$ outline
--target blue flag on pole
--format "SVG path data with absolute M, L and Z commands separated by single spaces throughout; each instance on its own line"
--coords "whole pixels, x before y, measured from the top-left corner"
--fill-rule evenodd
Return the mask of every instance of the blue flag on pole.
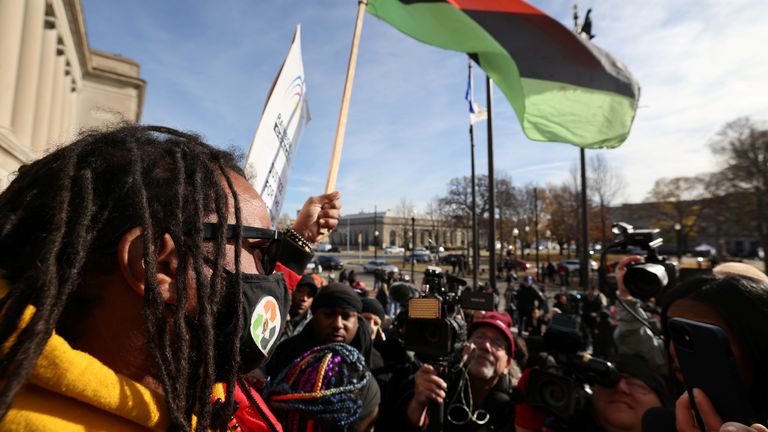
M 469 105 L 469 119 L 471 124 L 474 124 L 479 121 L 485 120 L 487 117 L 487 111 L 485 108 L 474 102 L 473 93 L 473 82 L 472 69 L 470 66 L 468 73 L 467 90 L 466 88 L 465 98 Z

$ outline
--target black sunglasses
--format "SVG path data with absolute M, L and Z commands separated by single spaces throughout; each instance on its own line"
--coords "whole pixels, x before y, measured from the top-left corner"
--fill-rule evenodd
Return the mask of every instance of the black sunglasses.
M 278 254 L 281 243 L 283 239 L 283 232 L 274 230 L 249 226 L 241 226 L 242 239 L 258 239 L 271 240 L 263 246 L 257 246 L 256 248 L 261 254 L 261 263 L 266 275 L 273 273 L 278 260 Z M 214 240 L 216 236 L 217 224 L 213 223 L 203 223 L 203 240 L 209 241 Z M 229 223 L 226 227 L 226 239 L 233 239 L 236 226 Z

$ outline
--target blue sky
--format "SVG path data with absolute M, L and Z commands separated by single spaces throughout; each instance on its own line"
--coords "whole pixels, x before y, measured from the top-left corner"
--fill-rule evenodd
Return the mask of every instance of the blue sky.
M 324 191 L 356 11 L 355 0 L 223 0 L 219 1 L 143 0 L 121 1 L 83 0 L 90 47 L 122 55 L 140 62 L 142 78 L 148 82 L 142 122 L 198 131 L 214 145 L 248 150 L 269 88 L 286 54 L 296 24 L 302 24 L 303 58 L 312 120 L 307 127 L 295 157 L 283 212 L 294 213 L 308 196 Z M 689 175 L 715 170 L 716 164 L 706 144 L 723 123 L 745 114 L 760 120 L 768 119 L 768 57 L 763 53 L 768 36 L 768 3 L 764 0 L 595 0 L 578 4 L 582 11 L 593 7 L 595 42 L 628 65 L 642 87 L 640 105 L 630 137 L 621 148 L 601 151 L 629 183 L 621 201 L 642 201 L 656 178 Z M 467 62 L 465 55 L 420 44 L 368 14 L 365 20 L 343 156 L 337 186 L 342 193 L 346 213 L 392 209 L 405 197 L 422 211 L 429 200 L 445 193 L 448 180 L 470 173 L 467 107 L 464 98 Z M 516 184 L 562 182 L 578 159 L 578 148 L 566 144 L 533 142 L 524 137 L 510 107 L 499 91 L 494 92 L 494 151 L 496 171 L 510 174 Z M 570 28 L 572 0 L 541 0 L 530 2 Z M 476 128 L 477 172 L 487 173 L 485 125 Z M 484 105 L 483 75 L 476 73 L 475 98 Z

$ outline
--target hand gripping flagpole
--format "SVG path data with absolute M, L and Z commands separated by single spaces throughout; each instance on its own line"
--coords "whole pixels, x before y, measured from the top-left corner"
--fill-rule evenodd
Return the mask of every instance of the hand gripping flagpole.
M 329 193 L 335 190 L 346 127 L 352 88 L 356 66 L 360 36 L 367 3 L 367 0 L 360 0 L 358 3 L 358 10 L 345 83 L 337 127 L 327 181 L 325 188 L 325 193 Z

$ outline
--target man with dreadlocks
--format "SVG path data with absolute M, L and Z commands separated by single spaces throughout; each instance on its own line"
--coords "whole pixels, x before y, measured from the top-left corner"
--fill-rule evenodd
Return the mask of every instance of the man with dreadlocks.
M 87 133 L 74 142 L 22 168 L 0 199 L 0 430 L 131 430 L 147 428 L 158 430 L 282 430 L 257 394 L 246 387 L 240 375 L 260 365 L 272 352 L 289 305 L 289 288 L 299 279 L 297 274 L 311 257 L 309 242 L 316 241 L 321 229 L 332 230 L 338 223 L 340 204 L 338 192 L 307 199 L 291 230 L 273 232 L 264 202 L 246 180 L 233 155 L 204 143 L 200 137 L 162 127 L 125 125 L 109 131 Z

